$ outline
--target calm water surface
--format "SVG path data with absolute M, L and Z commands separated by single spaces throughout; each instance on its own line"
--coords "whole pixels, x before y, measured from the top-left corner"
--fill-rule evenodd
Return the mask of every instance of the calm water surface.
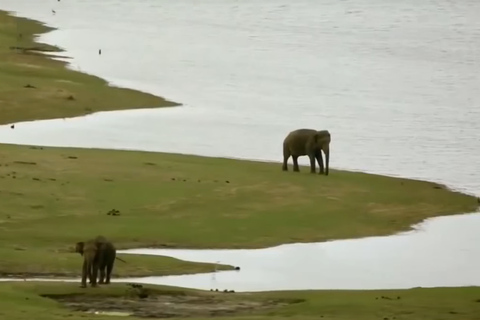
M 178 108 L 100 113 L 80 118 L 20 123 L 13 131 L 7 126 L 0 126 L 0 141 L 9 143 L 147 150 L 277 161 L 281 160 L 281 142 L 287 131 L 301 127 L 328 129 L 332 132 L 332 167 L 418 178 L 445 183 L 456 189 L 480 195 L 480 98 L 480 1 L 401 1 L 367 0 L 349 1 L 257 1 L 207 0 L 202 2 L 157 0 L 121 1 L 70 0 L 66 1 L 2 0 L 0 8 L 43 21 L 60 29 L 40 37 L 44 41 L 66 48 L 74 69 L 101 76 L 114 84 L 150 92 L 184 104 Z M 421 232 L 409 235 L 304 245 L 282 246 L 267 250 L 241 253 L 172 251 L 168 255 L 243 265 L 241 272 L 219 273 L 216 277 L 237 290 L 262 290 L 277 285 L 277 289 L 300 288 L 359 288 L 478 284 L 480 250 L 473 242 L 479 243 L 480 223 L 478 215 L 439 219 L 443 231 Z M 187 286 L 206 287 L 211 275 L 189 276 Z M 254 257 L 259 254 L 272 257 L 270 261 L 255 265 Z M 160 281 L 178 284 L 186 278 L 167 277 Z

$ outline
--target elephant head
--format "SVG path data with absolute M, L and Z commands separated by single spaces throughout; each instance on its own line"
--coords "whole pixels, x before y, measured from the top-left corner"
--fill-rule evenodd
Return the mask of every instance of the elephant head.
M 76 253 L 80 253 L 83 257 L 84 242 L 77 242 L 75 246 L 75 251 Z
M 328 130 L 319 130 L 321 131 L 317 131 L 314 135 L 314 140 L 317 147 L 318 148 L 324 152 L 326 158 L 325 161 L 325 175 L 329 175 L 329 147 L 331 140 L 331 136 Z
M 93 241 L 87 241 L 82 244 L 81 242 L 77 243 L 76 248 L 77 252 L 81 253 L 83 257 L 82 276 L 81 287 L 86 288 L 86 280 L 88 276 L 92 287 L 97 286 L 97 278 L 99 266 L 98 263 L 98 252 L 99 250 L 97 244 Z

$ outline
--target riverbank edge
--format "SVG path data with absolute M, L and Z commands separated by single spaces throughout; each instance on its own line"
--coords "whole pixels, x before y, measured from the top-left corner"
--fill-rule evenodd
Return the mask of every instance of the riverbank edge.
M 272 244 L 263 246 L 249 245 L 209 246 L 192 246 L 183 244 L 179 245 L 172 243 L 150 243 L 146 242 L 140 245 L 118 244 L 117 249 L 119 253 L 133 255 L 137 255 L 137 253 L 125 252 L 131 250 L 153 249 L 192 250 L 244 250 L 267 249 L 285 245 L 302 244 L 321 243 L 346 240 L 356 240 L 373 237 L 380 237 L 393 236 L 405 233 L 417 231 L 416 227 L 432 219 L 451 216 L 461 215 L 476 214 L 480 213 L 480 199 L 475 194 L 456 189 L 443 183 L 415 178 L 404 177 L 373 173 L 357 170 L 335 169 L 331 168 L 331 173 L 340 172 L 362 174 L 369 176 L 376 176 L 391 179 L 400 179 L 431 184 L 432 188 L 441 189 L 447 192 L 464 196 L 470 198 L 472 202 L 477 201 L 477 205 L 470 210 L 466 211 L 453 211 L 446 213 L 437 213 L 433 216 L 425 218 L 419 218 L 414 222 L 392 232 L 371 234 L 361 237 L 351 236 L 339 238 L 328 238 L 310 241 L 299 241 L 297 240 Z M 86 150 L 94 152 L 106 152 L 106 151 L 123 153 L 144 154 L 172 156 L 179 156 L 191 158 L 198 158 L 222 160 L 267 164 L 272 165 L 277 163 L 280 167 L 280 162 L 261 160 L 251 160 L 229 157 L 210 156 L 184 153 L 175 153 L 139 150 L 98 148 L 78 147 L 67 147 L 6 143 L 0 142 L 0 146 L 5 145 L 15 147 L 44 148 L 52 149 L 81 150 Z M 308 165 L 300 165 L 300 167 L 308 168 Z
M 39 39 L 40 36 L 59 29 L 50 25 L 45 22 L 21 16 L 19 16 L 17 12 L 9 10 L 0 9 L 0 14 L 4 14 L 10 18 L 14 19 L 16 23 L 21 20 L 29 21 L 45 29 L 43 32 L 35 33 L 28 33 L 23 36 L 26 37 L 31 37 L 36 46 L 32 48 L 24 48 L 18 47 L 9 49 L 22 50 L 25 52 L 31 52 L 39 54 L 44 59 L 56 61 L 64 69 L 74 73 L 85 75 L 93 79 L 94 78 L 102 80 L 105 84 L 105 86 L 120 89 L 118 90 L 132 91 L 141 94 L 153 96 L 164 101 L 164 105 L 151 107 L 145 106 L 138 108 L 121 108 L 113 110 L 103 110 L 100 108 L 93 111 L 89 111 L 75 115 L 64 115 L 60 114 L 56 117 L 45 119 L 35 119 L 29 118 L 13 122 L 16 123 L 60 119 L 75 118 L 90 115 L 101 112 L 107 112 L 127 110 L 146 109 L 168 108 L 173 107 L 179 107 L 184 104 L 177 102 L 165 98 L 159 95 L 139 90 L 121 86 L 113 85 L 110 81 L 90 73 L 73 70 L 69 67 L 70 62 L 56 59 L 58 58 L 67 59 L 72 59 L 72 57 L 65 54 L 69 52 L 62 48 L 49 43 L 41 42 Z M 12 123 L 10 122 L 6 123 L 0 122 L 0 125 L 6 125 Z M 53 53 L 62 53 L 62 55 L 58 55 Z
M 26 272 L 22 273 L 4 272 L 0 272 L 0 281 L 16 280 L 25 279 L 29 281 L 35 281 L 38 279 L 43 282 L 45 281 L 50 282 L 63 281 L 61 280 L 75 281 L 81 279 L 81 274 L 77 273 L 38 273 Z M 193 275 L 197 275 L 214 273 L 218 273 L 228 271 L 236 271 L 233 265 L 218 264 L 219 269 L 208 272 L 193 272 L 173 273 L 163 274 L 149 273 L 137 275 L 129 275 L 115 276 L 115 279 L 125 280 L 152 277 L 184 276 Z M 185 262 L 194 264 L 197 262 L 185 260 Z M 113 273 L 111 277 L 114 277 Z

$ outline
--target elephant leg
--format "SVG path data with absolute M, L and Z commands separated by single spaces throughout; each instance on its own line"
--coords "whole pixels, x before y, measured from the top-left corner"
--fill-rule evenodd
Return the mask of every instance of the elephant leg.
M 113 269 L 114 261 L 113 259 L 113 261 L 108 263 L 106 269 L 106 282 L 104 283 L 108 284 L 110 283 L 111 273 Z
M 91 287 L 97 287 L 98 268 L 98 267 L 99 266 L 94 264 L 92 267 L 93 270 L 91 270 Z
M 87 268 L 87 264 L 86 261 L 83 262 L 82 271 L 81 287 L 80 285 L 81 288 L 86 288 L 87 286 L 86 282 L 87 276 L 87 272 L 88 272 Z
M 309 155 L 310 163 L 310 172 L 312 173 L 316 173 L 315 156 L 316 155 Z
M 106 267 L 105 266 L 101 266 L 100 269 L 100 275 L 99 284 L 104 284 L 105 282 L 105 271 Z
M 105 279 L 106 258 L 106 250 L 104 246 L 102 246 L 99 250 L 97 257 L 97 270 L 99 270 L 99 284 L 103 284 Z
M 299 169 L 298 160 L 298 156 L 294 156 L 292 155 L 293 162 L 294 166 L 293 170 L 294 172 L 298 172 L 300 171 Z
M 325 171 L 324 167 L 322 153 L 321 151 L 318 151 L 315 156 L 316 156 L 317 161 L 320 168 L 320 170 L 319 174 L 324 174 L 324 169 Z
M 288 171 L 288 160 L 290 156 L 288 156 L 284 155 L 282 170 L 284 171 Z

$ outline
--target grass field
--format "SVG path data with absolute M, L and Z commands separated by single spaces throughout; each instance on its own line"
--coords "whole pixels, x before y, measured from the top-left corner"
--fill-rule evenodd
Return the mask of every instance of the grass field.
M 149 94 L 127 89 L 122 89 L 110 86 L 102 79 L 66 69 L 64 62 L 55 61 L 48 58 L 43 54 L 29 51 L 14 50 L 10 47 L 22 47 L 27 48 L 38 47 L 43 50 L 60 50 L 49 45 L 34 43 L 33 35 L 43 33 L 52 30 L 36 21 L 20 18 L 15 18 L 0 10 L 0 124 L 7 124 L 20 121 L 70 117 L 88 114 L 93 112 L 126 109 L 175 106 L 179 104 Z M 27 84 L 36 88 L 26 88 Z M 22 37 L 17 36 L 21 33 Z M 72 95 L 73 100 L 69 99 Z
M 77 319 L 127 319 L 123 316 L 105 316 L 95 315 L 86 311 L 102 311 L 132 313 L 135 319 L 150 317 L 187 317 L 192 320 L 211 319 L 215 316 L 220 316 L 224 319 L 264 320 L 275 319 L 306 320 L 320 319 L 331 320 L 368 320 L 372 319 L 405 320 L 476 320 L 480 319 L 480 287 L 366 291 L 316 291 L 296 292 L 244 293 L 205 292 L 168 287 L 145 286 L 141 289 L 130 289 L 124 284 L 114 284 L 109 287 L 92 288 L 84 290 L 78 288 L 78 284 L 24 283 L 0 284 L 0 318 L 12 320 L 34 319 L 38 320 Z M 139 299 L 139 293 L 149 294 L 147 298 Z
M 114 241 L 118 248 L 155 247 L 227 248 L 257 248 L 292 242 L 307 242 L 388 234 L 409 229 L 410 225 L 429 217 L 473 211 L 477 206 L 476 198 L 447 190 L 433 183 L 359 173 L 332 170 L 330 176 L 311 175 L 306 169 L 299 173 L 282 172 L 279 164 L 158 153 L 1 145 L 0 150 L 0 193 L 3 199 L 0 209 L 0 250 L 2 257 L 9 257 L 0 261 L 0 272 L 20 272 L 45 273 L 73 268 L 69 259 L 79 260 L 79 256 L 69 252 L 75 242 L 102 234 Z M 127 264 L 117 263 L 118 269 L 125 276 Z M 121 211 L 118 216 L 106 214 L 113 209 Z M 142 268 L 144 274 L 155 273 L 153 269 Z M 52 263 L 65 259 L 65 263 Z

